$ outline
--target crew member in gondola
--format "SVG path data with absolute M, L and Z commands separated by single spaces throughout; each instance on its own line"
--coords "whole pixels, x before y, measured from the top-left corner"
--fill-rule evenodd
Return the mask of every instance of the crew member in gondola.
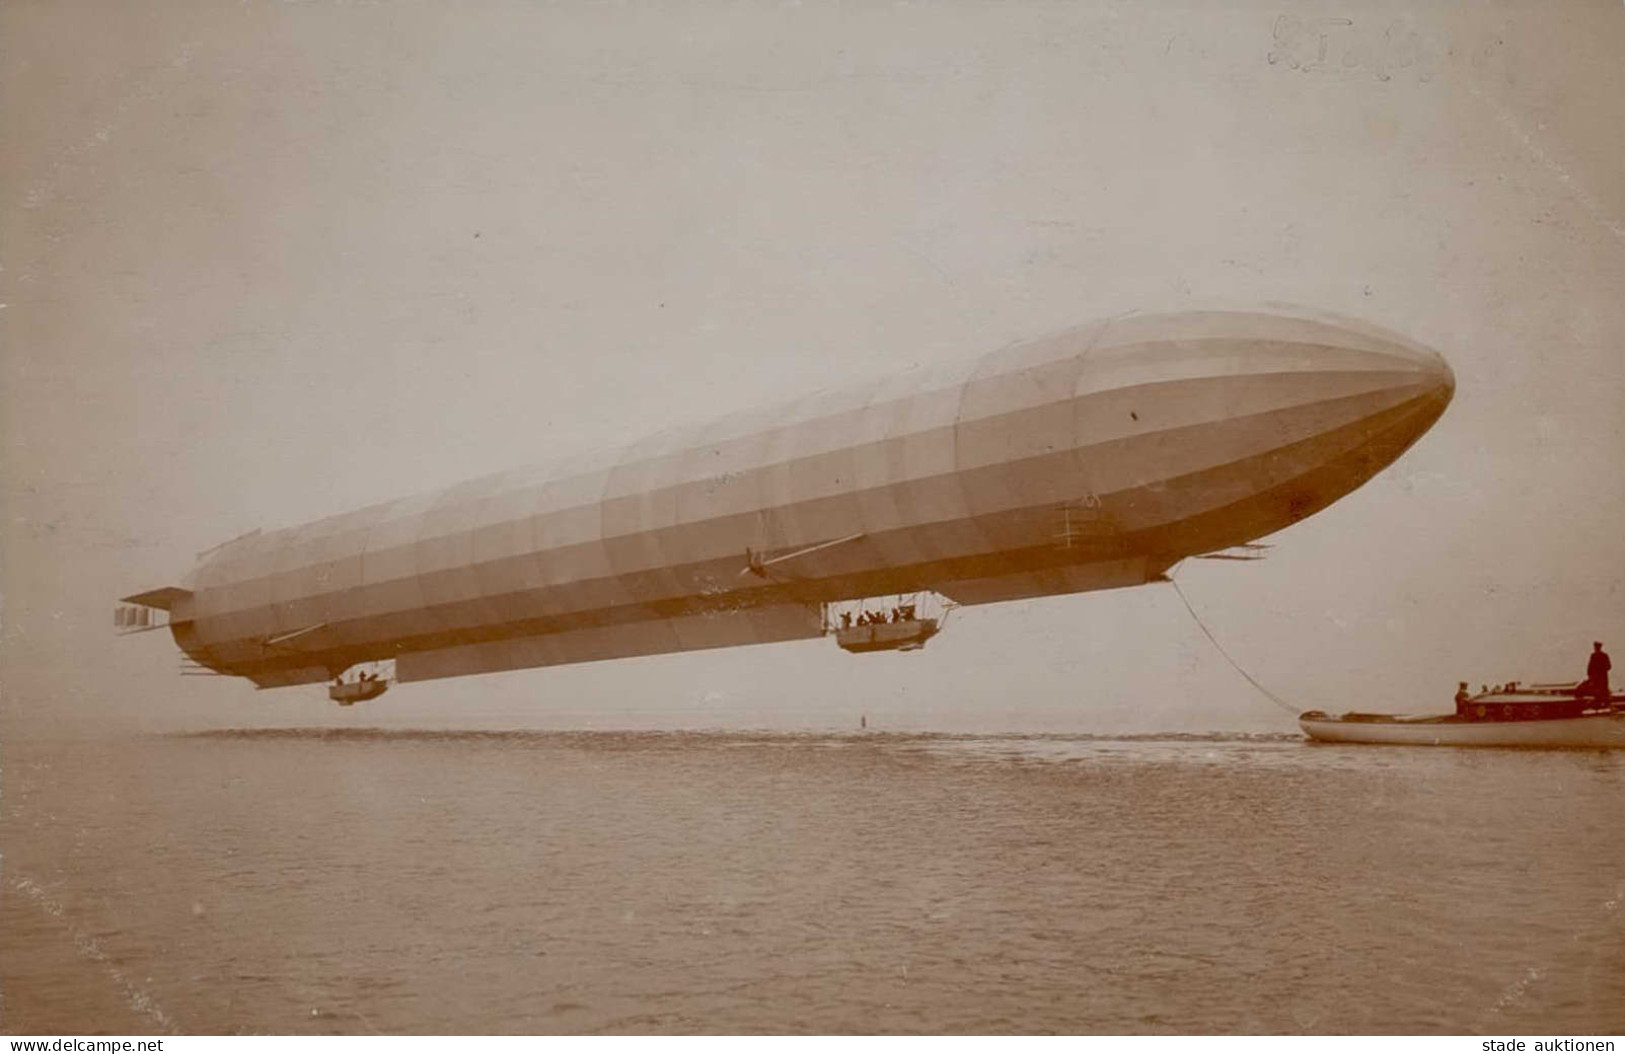
M 1611 669 L 1611 660 L 1603 648 L 1602 642 L 1598 641 L 1593 644 L 1593 650 L 1588 662 L 1586 687 L 1587 693 L 1599 700 L 1606 700 L 1610 698 L 1609 673 Z
M 1454 698 L 1457 716 L 1465 716 L 1467 713 L 1467 704 L 1471 697 L 1469 693 L 1467 682 L 1459 682 L 1458 690 Z

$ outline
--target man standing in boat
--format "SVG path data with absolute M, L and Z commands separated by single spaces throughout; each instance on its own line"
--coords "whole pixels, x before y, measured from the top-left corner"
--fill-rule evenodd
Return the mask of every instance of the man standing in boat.
M 1585 692 L 1603 703 L 1610 699 L 1609 673 L 1611 669 L 1611 660 L 1603 648 L 1602 641 L 1594 642 L 1593 651 L 1589 659 Z

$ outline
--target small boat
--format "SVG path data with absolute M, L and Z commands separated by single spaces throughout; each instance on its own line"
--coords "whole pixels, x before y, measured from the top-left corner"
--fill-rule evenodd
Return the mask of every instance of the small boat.
M 1503 688 L 1463 699 L 1455 714 L 1405 715 L 1353 712 L 1335 716 L 1314 709 L 1299 716 L 1300 727 L 1312 739 L 1329 742 L 1422 745 L 1517 747 L 1625 747 L 1625 694 L 1614 693 L 1607 699 L 1580 696 L 1575 684 L 1519 686 L 1516 682 Z
M 843 627 L 835 631 L 837 644 L 847 652 L 860 653 L 887 650 L 910 651 L 920 648 L 940 630 L 939 620 L 934 618 L 909 618 L 886 622 L 874 622 Z

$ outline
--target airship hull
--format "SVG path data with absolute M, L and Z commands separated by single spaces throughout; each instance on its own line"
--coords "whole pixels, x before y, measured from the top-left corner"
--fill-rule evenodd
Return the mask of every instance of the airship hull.
M 590 462 L 527 469 L 233 543 L 212 554 L 171 602 L 171 624 L 179 645 L 200 664 L 271 686 L 321 681 L 359 662 L 393 658 L 402 681 L 822 635 L 821 603 L 930 588 L 966 605 L 1145 583 L 1185 556 L 1259 538 L 1325 507 L 1400 456 L 1442 413 L 1455 383 L 1443 359 L 1400 338 L 1359 326 L 1281 315 L 1227 313 L 1131 317 L 1012 347 L 961 365 L 912 374 L 649 438 Z

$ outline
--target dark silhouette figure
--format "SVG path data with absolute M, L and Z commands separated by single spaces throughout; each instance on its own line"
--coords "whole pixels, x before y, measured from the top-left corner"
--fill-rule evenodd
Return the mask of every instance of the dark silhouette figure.
M 1471 697 L 1468 690 L 1468 682 L 1459 682 L 1459 687 L 1454 699 L 1456 708 L 1456 712 L 1458 716 L 1464 716 L 1467 711 L 1467 704 Z
M 1594 642 L 1593 650 L 1588 662 L 1586 687 L 1587 693 L 1600 700 L 1606 700 L 1610 697 L 1609 674 L 1611 667 L 1611 660 L 1603 648 L 1602 642 Z

